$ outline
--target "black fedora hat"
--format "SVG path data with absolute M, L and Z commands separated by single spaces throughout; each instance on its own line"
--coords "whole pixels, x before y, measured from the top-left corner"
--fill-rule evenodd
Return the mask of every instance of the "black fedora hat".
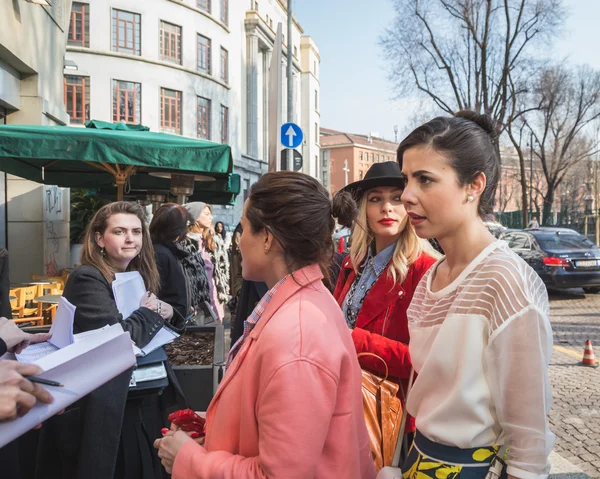
M 345 191 L 351 193 L 356 200 L 359 200 L 366 191 L 373 188 L 381 186 L 396 186 L 400 188 L 404 187 L 405 181 L 401 173 L 400 167 L 396 161 L 390 161 L 372 164 L 363 179 L 349 184 L 339 191 Z

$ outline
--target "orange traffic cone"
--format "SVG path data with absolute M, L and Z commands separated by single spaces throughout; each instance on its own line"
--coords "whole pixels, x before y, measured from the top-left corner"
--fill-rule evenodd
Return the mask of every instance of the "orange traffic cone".
M 598 367 L 599 365 L 594 353 L 592 345 L 590 340 L 587 340 L 585 345 L 583 358 L 581 364 L 585 366 Z

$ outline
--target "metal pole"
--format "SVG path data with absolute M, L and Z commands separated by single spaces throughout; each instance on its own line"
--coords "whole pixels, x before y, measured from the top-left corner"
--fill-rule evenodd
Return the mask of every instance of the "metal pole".
M 287 121 L 292 123 L 294 119 L 293 110 L 293 73 L 292 75 L 293 67 L 293 25 L 292 4 L 292 0 L 287 0 Z M 293 151 L 290 147 L 287 152 L 287 169 L 293 170 Z
M 595 230 L 595 242 L 597 246 L 600 242 L 600 236 L 599 207 L 598 200 L 599 202 L 599 194 L 598 171 L 598 159 L 594 162 L 595 166 L 595 197 L 594 204 L 595 202 L 594 208 Z
M 596 245 L 600 244 L 600 221 L 599 186 L 599 180 L 598 175 L 599 171 L 598 164 L 600 161 L 600 150 L 598 150 L 600 143 L 600 128 L 597 131 L 597 150 L 596 161 L 594 162 L 595 168 L 595 198 L 594 200 L 595 204 L 594 208 L 595 228 L 595 241 Z
M 529 220 L 531 223 L 532 217 L 533 206 L 532 199 L 533 177 L 533 170 L 532 166 L 533 162 L 533 134 L 534 133 L 530 132 L 530 173 L 529 196 Z

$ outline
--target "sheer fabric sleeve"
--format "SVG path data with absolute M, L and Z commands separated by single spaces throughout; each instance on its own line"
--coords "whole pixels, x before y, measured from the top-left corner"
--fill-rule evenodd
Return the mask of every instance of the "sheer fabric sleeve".
M 552 350 L 552 334 L 548 320 L 544 313 L 534 306 L 530 306 L 520 315 L 505 323 L 504 327 L 498 330 L 488 346 L 486 353 L 489 372 L 488 382 L 495 404 L 497 417 L 502 430 L 503 443 L 508 447 L 507 468 L 508 474 L 521 479 L 532 479 L 545 478 L 548 472 L 547 459 L 554 442 L 554 436 L 549 429 L 548 414 L 551 404 L 551 392 L 547 370 Z
M 500 442 L 508 448 L 507 465 L 508 474 L 521 479 L 532 479 L 545 478 L 548 472 L 547 459 L 554 442 L 554 436 L 549 429 L 548 414 L 551 404 L 551 391 L 548 373 L 553 341 L 549 317 L 549 307 L 546 289 L 539 277 L 525 262 L 511 253 L 497 255 L 488 267 L 485 275 L 486 283 L 480 292 L 478 301 L 490 319 L 490 335 L 485 354 L 486 374 L 501 431 Z

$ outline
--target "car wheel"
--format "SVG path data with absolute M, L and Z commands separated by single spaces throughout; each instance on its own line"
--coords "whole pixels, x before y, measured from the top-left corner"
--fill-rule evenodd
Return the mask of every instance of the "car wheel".
M 585 293 L 590 294 L 596 294 L 600 292 L 600 287 L 584 287 L 583 289 Z

